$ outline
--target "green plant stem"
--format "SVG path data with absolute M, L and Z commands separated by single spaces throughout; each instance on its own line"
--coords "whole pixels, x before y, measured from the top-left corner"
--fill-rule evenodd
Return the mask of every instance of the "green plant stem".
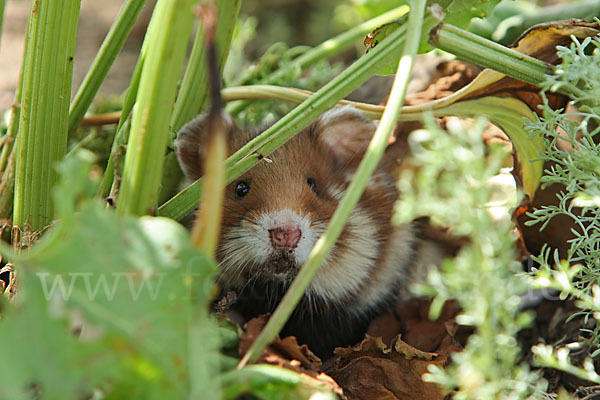
M 15 95 L 15 99 L 11 107 L 9 121 L 7 131 L 0 156 L 0 172 L 2 175 L 0 182 L 0 218 L 11 219 L 13 210 L 14 192 L 15 166 L 15 154 L 14 149 L 15 139 L 18 130 L 21 111 L 21 94 L 23 79 L 23 69 L 25 64 L 23 62 L 19 79 L 19 83 L 16 89 Z
M 14 191 L 14 180 L 15 176 L 14 169 L 14 152 L 9 154 L 5 168 L 2 172 L 2 175 L 0 183 L 0 218 L 7 220 L 9 220 L 13 211 Z
M 362 23 L 334 37 L 307 51 L 288 64 L 269 75 L 268 77 L 256 83 L 267 84 L 278 82 L 283 78 L 295 70 L 302 70 L 345 49 L 378 27 L 399 18 L 405 14 L 408 10 L 407 5 L 403 5 Z M 248 102 L 241 101 L 228 105 L 227 111 L 235 115 L 247 106 Z
M 122 111 L 117 128 L 111 151 L 100 187 L 99 191 L 99 195 L 102 199 L 107 196 L 114 185 L 114 157 L 115 153 L 119 147 L 126 144 L 129 138 L 130 126 L 125 124 L 135 104 L 146 53 L 144 45 L 142 48 L 141 53 L 133 73 L 132 79 L 126 93 Z
M 33 4 L 29 23 L 23 73 L 22 106 L 17 142 L 17 150 L 15 164 L 15 190 L 13 220 L 14 224 L 22 229 L 40 230 L 53 220 L 53 209 L 51 201 L 52 189 L 58 177 L 53 165 L 65 156 L 67 145 L 68 112 L 71 87 L 74 50 L 80 4 L 80 0 L 66 0 L 59 2 L 48 0 L 39 0 Z
M 199 25 L 190 58 L 177 99 L 171 120 L 171 125 L 170 129 L 174 132 L 178 131 L 183 125 L 199 113 L 206 105 L 209 87 L 206 83 L 208 78 L 206 57 L 203 34 L 203 27 Z M 221 76 L 229 49 L 242 0 L 217 0 L 218 14 L 216 38 L 217 64 Z
M 340 202 L 324 234 L 319 238 L 311 252 L 308 259 L 301 269 L 263 330 L 239 364 L 238 368 L 245 366 L 248 362 L 252 363 L 256 361 L 266 346 L 276 337 L 296 306 L 325 257 L 339 237 L 349 215 L 358 202 L 370 177 L 374 171 L 383 154 L 403 103 L 407 86 L 409 82 L 413 64 L 419 45 L 426 0 L 413 0 L 409 16 L 406 41 L 386 108 L 365 155 L 344 197 Z
M 441 23 L 431 29 L 429 43 L 442 50 L 452 53 L 461 59 L 502 73 L 513 78 L 538 86 L 546 80 L 545 75 L 553 71 L 552 65 L 498 44 L 494 42 L 448 24 Z
M 20 83 L 15 92 L 15 100 L 12 105 L 11 108 L 7 131 L 0 156 L 0 171 L 4 171 L 7 165 L 9 156 L 11 155 L 19 125 L 21 107 L 20 103 L 21 97 L 21 85 Z
M 227 159 L 226 183 L 229 183 L 258 162 L 292 137 L 327 109 L 331 107 L 365 81 L 377 71 L 396 57 L 401 50 L 406 29 L 404 25 L 384 40 L 375 48 L 362 57 L 331 81 L 299 105 L 289 113 L 255 139 L 251 141 Z M 189 213 L 197 206 L 200 195 L 201 180 L 197 180 L 159 208 L 159 214 L 175 219 L 180 219 Z
M 125 42 L 146 1 L 147 0 L 127 0 L 123 5 L 117 18 L 111 27 L 79 89 L 72 103 L 69 118 L 69 134 L 71 134 L 76 130 L 96 95 L 109 70 Z
M 156 204 L 162 170 L 162 162 L 168 139 L 168 127 L 178 81 L 193 20 L 192 8 L 194 0 L 159 0 L 156 6 L 150 40 L 142 73 L 137 97 L 136 108 L 133 113 L 132 126 L 125 158 L 123 179 L 117 204 L 117 212 L 121 215 L 129 214 L 142 215 Z
M 251 85 L 249 86 L 230 87 L 222 90 L 221 93 L 224 101 L 233 101 L 243 99 L 274 99 L 287 101 L 300 104 L 314 94 L 314 92 L 295 88 L 283 87 L 271 85 Z M 380 119 L 385 107 L 385 106 L 346 100 L 339 100 L 336 104 L 343 105 L 351 105 L 362 111 L 368 117 L 374 119 Z M 428 107 L 419 105 L 418 106 L 409 106 L 403 107 L 402 111 L 399 115 L 399 120 L 404 121 L 422 120 L 423 112 L 428 112 Z
M 555 68 L 550 64 L 506 47 L 448 24 L 440 23 L 431 29 L 429 41 L 431 45 L 455 55 L 461 59 L 501 73 L 524 82 L 538 86 L 545 82 L 547 74 L 551 75 L 555 73 Z M 584 91 L 572 85 L 562 85 L 556 88 L 557 92 L 573 97 L 585 97 Z

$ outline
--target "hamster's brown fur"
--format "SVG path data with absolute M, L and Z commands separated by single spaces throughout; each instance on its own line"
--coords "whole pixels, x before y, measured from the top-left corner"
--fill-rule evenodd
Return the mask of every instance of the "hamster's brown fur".
M 293 138 L 227 187 L 224 204 L 224 216 L 217 258 L 220 264 L 219 281 L 223 288 L 235 291 L 238 295 L 237 307 L 246 318 L 273 311 L 318 238 L 324 231 L 355 172 L 375 129 L 375 124 L 354 107 L 341 107 L 331 109 Z M 312 281 L 299 305 L 283 330 L 282 335 L 294 335 L 319 355 L 329 355 L 334 346 L 344 346 L 360 340 L 373 317 L 389 309 L 400 300 L 408 297 L 408 284 L 423 277 L 430 259 L 436 262 L 442 254 L 436 247 L 419 239 L 419 223 L 413 223 L 396 227 L 390 223 L 397 194 L 394 180 L 389 172 L 392 160 L 384 159 L 370 180 L 358 204 L 352 212 L 342 233 Z M 180 164 L 189 179 L 195 180 L 201 176 L 205 138 L 205 118 L 200 117 L 188 123 L 179 133 L 175 145 Z M 230 155 L 259 133 L 237 128 L 228 117 L 228 137 Z

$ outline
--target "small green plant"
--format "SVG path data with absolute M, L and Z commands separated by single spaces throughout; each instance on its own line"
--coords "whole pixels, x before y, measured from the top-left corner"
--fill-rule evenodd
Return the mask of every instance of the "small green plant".
M 407 173 L 399 183 L 406 193 L 398 205 L 398 220 L 406 220 L 418 215 L 430 215 L 436 221 L 453 227 L 453 233 L 469 237 L 469 243 L 453 261 L 446 261 L 441 270 L 430 273 L 429 285 L 421 288 L 428 294 L 436 295 L 431 311 L 435 315 L 446 299 L 456 299 L 463 308 L 457 322 L 476 327 L 464 351 L 452 357 L 453 364 L 445 370 L 431 368 L 425 379 L 440 384 L 453 392 L 453 398 L 462 399 L 492 398 L 547 398 L 545 380 L 529 366 L 522 363 L 521 349 L 516 340 L 516 334 L 531 322 L 531 315 L 519 312 L 520 294 L 531 288 L 553 288 L 562 291 L 562 297 L 573 296 L 586 318 L 600 318 L 600 253 L 598 245 L 600 237 L 600 161 L 598 140 L 599 122 L 600 74 L 597 67 L 600 57 L 600 41 L 596 38 L 588 38 L 580 42 L 575 39 L 570 47 L 558 47 L 558 55 L 563 61 L 541 86 L 546 93 L 563 89 L 571 94 L 576 111 L 553 110 L 545 100 L 541 116 L 532 120 L 524 119 L 524 127 L 532 135 L 543 139 L 545 151 L 538 153 L 541 159 L 552 163 L 542 178 L 542 185 L 559 184 L 564 186 L 555 203 L 533 210 L 528 225 L 539 226 L 542 232 L 553 217 L 566 216 L 574 222 L 573 238 L 569 241 L 566 259 L 561 261 L 558 253 L 545 246 L 539 256 L 532 257 L 541 264 L 533 280 L 527 279 L 513 260 L 514 254 L 510 220 L 494 221 L 482 205 L 490 199 L 492 189 L 484 183 L 497 172 L 501 156 L 492 147 L 484 162 L 485 152 L 476 125 L 469 130 L 451 128 L 449 135 L 430 123 L 426 130 L 413 133 L 411 140 L 415 161 L 421 168 L 417 174 Z M 538 365 L 562 370 L 594 383 L 600 383 L 592 358 L 598 354 L 598 328 L 589 333 L 590 358 L 581 365 L 572 364 L 568 346 L 557 349 L 541 344 L 532 349 Z M 416 193 L 410 190 L 412 183 L 417 187 Z
M 521 349 L 516 340 L 516 334 L 531 322 L 531 316 L 519 311 L 519 294 L 526 291 L 525 279 L 516 277 L 520 264 L 515 262 L 514 237 L 509 217 L 495 220 L 487 207 L 495 191 L 488 180 L 498 174 L 502 161 L 507 154 L 498 146 L 486 147 L 480 138 L 486 122 L 479 120 L 469 129 L 459 125 L 450 125 L 450 133 L 445 132 L 431 121 L 425 129 L 414 132 L 409 139 L 413 155 L 413 161 L 419 168 L 417 173 L 405 172 L 399 183 L 402 195 L 396 209 L 396 221 L 401 224 L 418 216 L 430 216 L 434 223 L 452 227 L 453 234 L 470 239 L 454 260 L 445 260 L 441 269 L 430 271 L 428 285 L 420 287 L 424 293 L 435 296 L 431 309 L 431 317 L 437 317 L 444 302 L 449 299 L 457 299 L 463 311 L 457 316 L 457 323 L 475 327 L 463 352 L 453 354 L 451 365 L 445 370 L 431 366 L 429 374 L 424 377 L 427 381 L 438 383 L 448 391 L 454 390 L 455 399 L 522 399 L 534 393 L 542 393 L 545 386 L 538 373 L 530 371 L 526 365 L 519 365 Z
M 590 294 L 592 286 L 598 283 L 599 273 L 600 252 L 598 245 L 600 238 L 600 182 L 599 177 L 600 163 L 598 138 L 597 134 L 600 130 L 600 75 L 597 66 L 600 61 L 600 41 L 596 38 L 588 38 L 580 43 L 576 39 L 569 48 L 561 47 L 557 51 L 562 60 L 562 64 L 556 75 L 550 76 L 543 86 L 545 90 L 555 90 L 562 85 L 582 89 L 583 96 L 574 96 L 573 103 L 578 110 L 566 113 L 561 113 L 547 106 L 543 107 L 543 117 L 526 125 L 531 134 L 543 137 L 546 151 L 539 157 L 552 164 L 542 179 L 544 185 L 559 184 L 565 188 L 558 194 L 556 204 L 547 205 L 533 211 L 528 225 L 539 226 L 542 231 L 552 219 L 561 215 L 566 216 L 573 221 L 576 228 L 572 231 L 573 237 L 570 241 L 566 261 L 571 264 L 581 264 L 581 270 L 575 283 L 576 288 Z M 537 259 L 542 265 L 548 266 L 554 262 L 554 256 L 547 247 Z M 588 55 L 585 50 L 591 47 L 593 51 Z
M 600 308 L 600 204 L 600 146 L 597 141 L 600 128 L 600 73 L 597 67 L 600 60 L 600 39 L 588 38 L 580 42 L 575 39 L 569 47 L 559 47 L 558 52 L 562 62 L 556 74 L 549 76 L 543 87 L 545 91 L 552 91 L 564 86 L 581 90 L 573 98 L 574 111 L 561 114 L 547 106 L 542 107 L 543 117 L 528 123 L 525 127 L 533 134 L 544 138 L 545 152 L 539 157 L 552 164 L 542 179 L 544 185 L 557 184 L 563 185 L 555 203 L 544 206 L 530 213 L 531 220 L 526 222 L 543 230 L 554 217 L 565 216 L 573 222 L 572 237 L 569 241 L 565 258 L 561 261 L 558 251 L 545 246 L 535 260 L 541 265 L 534 273 L 534 284 L 540 287 L 550 287 L 561 291 L 562 297 L 573 296 L 586 319 L 598 319 Z M 538 345 L 534 349 L 539 365 L 560 369 L 599 384 L 600 379 L 594 370 L 593 362 L 589 358 L 581 367 L 570 362 L 568 345 L 557 350 L 549 346 Z M 591 339 L 588 344 L 589 354 L 592 358 L 600 353 L 593 350 L 600 345 L 600 329 L 596 322 L 594 330 L 587 332 Z

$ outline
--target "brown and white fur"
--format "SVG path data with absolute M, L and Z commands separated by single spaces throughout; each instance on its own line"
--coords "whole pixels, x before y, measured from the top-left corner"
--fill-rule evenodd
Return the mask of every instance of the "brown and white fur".
M 220 264 L 219 283 L 226 289 L 235 291 L 238 296 L 237 308 L 247 318 L 273 311 L 319 237 L 325 230 L 354 173 L 375 129 L 375 124 L 354 107 L 341 107 L 331 109 L 293 138 L 227 187 L 224 204 L 224 216 L 217 258 Z M 352 212 L 341 235 L 313 279 L 299 305 L 283 330 L 282 335 L 294 335 L 319 355 L 329 355 L 334 346 L 345 346 L 360 340 L 373 317 L 392 308 L 398 301 L 409 297 L 408 285 L 423 278 L 430 260 L 437 262 L 442 255 L 436 247 L 419 239 L 419 223 L 393 227 L 390 220 L 397 195 L 394 180 L 389 172 L 393 160 L 384 159 L 370 180 L 358 204 Z M 178 134 L 175 146 L 180 165 L 188 178 L 195 180 L 202 175 L 205 138 L 205 118 L 201 116 L 187 124 Z M 229 151 L 230 155 L 259 133 L 237 128 L 228 116 Z

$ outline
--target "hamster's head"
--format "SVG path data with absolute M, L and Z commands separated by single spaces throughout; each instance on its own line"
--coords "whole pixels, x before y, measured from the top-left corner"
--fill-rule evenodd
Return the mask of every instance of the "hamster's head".
M 254 280 L 272 280 L 287 284 L 293 279 L 308 257 L 316 241 L 324 231 L 345 191 L 375 129 L 375 124 L 356 109 L 347 106 L 330 110 L 281 147 L 226 187 L 222 228 L 217 257 L 220 264 L 219 282 L 226 287 L 239 288 Z M 359 205 L 353 212 L 337 243 L 327 256 L 323 265 L 307 291 L 326 300 L 338 300 L 358 290 L 377 259 L 381 240 L 381 230 L 388 226 L 395 195 L 394 184 L 376 175 L 371 181 Z M 188 124 L 179 132 L 175 145 L 178 160 L 187 177 L 194 180 L 201 176 L 206 131 L 204 117 L 199 117 Z M 251 131 L 237 128 L 229 117 L 227 127 L 230 154 L 257 135 Z

